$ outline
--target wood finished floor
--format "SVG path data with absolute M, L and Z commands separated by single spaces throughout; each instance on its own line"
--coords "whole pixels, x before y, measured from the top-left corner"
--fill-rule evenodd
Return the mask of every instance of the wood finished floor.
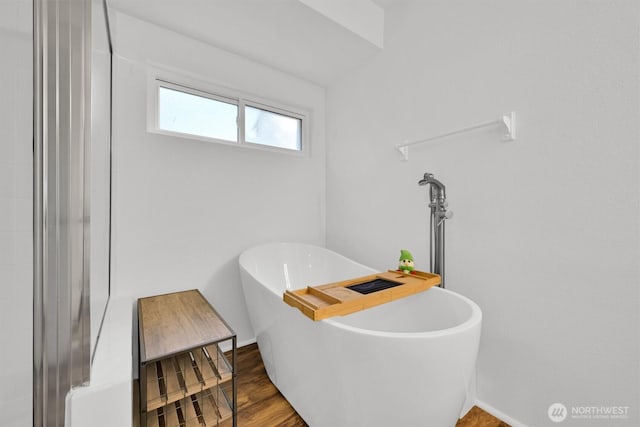
M 252 344 L 238 349 L 237 354 L 237 368 L 238 372 L 237 383 L 238 427 L 306 427 L 307 425 L 269 379 L 266 372 L 256 344 Z M 473 407 L 471 411 L 457 423 L 455 427 L 509 427 L 509 425 L 496 418 L 477 407 Z M 138 426 L 137 418 L 134 414 L 134 426 Z M 138 408 L 137 398 L 133 408 Z

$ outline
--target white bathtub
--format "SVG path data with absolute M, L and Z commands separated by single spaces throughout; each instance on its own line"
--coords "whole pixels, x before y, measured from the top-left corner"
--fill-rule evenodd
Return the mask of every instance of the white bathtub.
M 288 243 L 272 243 L 248 249 L 239 258 L 243 291 L 260 352 L 270 379 L 306 422 L 313 427 L 418 427 L 450 427 L 456 425 L 475 366 L 481 330 L 481 310 L 474 302 L 456 293 L 436 287 L 421 293 L 349 315 L 314 322 L 281 300 L 284 289 L 295 289 L 367 275 L 375 271 L 327 249 L 311 245 Z

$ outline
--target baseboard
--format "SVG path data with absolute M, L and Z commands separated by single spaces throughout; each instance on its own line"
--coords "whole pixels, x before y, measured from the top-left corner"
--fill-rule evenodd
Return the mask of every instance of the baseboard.
M 527 425 L 521 422 L 506 414 L 492 406 L 476 398 L 475 405 L 481 409 L 513 427 L 528 427 Z
M 242 341 L 237 343 L 237 347 L 238 349 L 242 347 L 256 343 L 256 339 L 254 338 L 250 338 L 252 339 L 244 340 Z M 232 347 L 228 342 L 225 342 L 224 344 L 220 346 L 221 350 L 224 352 L 230 351 Z
M 238 348 L 257 343 L 256 338 L 250 338 L 252 339 L 245 340 L 241 342 L 238 343 Z

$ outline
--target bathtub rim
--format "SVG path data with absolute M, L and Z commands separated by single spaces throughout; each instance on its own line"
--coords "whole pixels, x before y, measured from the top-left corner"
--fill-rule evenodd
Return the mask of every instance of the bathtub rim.
M 379 331 L 351 326 L 339 322 L 342 316 L 338 316 L 317 321 L 313 321 L 300 313 L 307 321 L 311 321 L 315 323 L 326 324 L 354 333 L 387 338 L 404 338 L 402 339 L 437 337 L 462 333 L 480 326 L 482 319 L 482 312 L 479 306 L 471 299 L 454 291 L 438 287 L 434 287 L 424 292 L 434 291 L 447 293 L 450 297 L 459 299 L 470 307 L 471 313 L 467 319 L 461 323 L 451 327 L 432 331 L 414 332 L 395 332 Z M 262 283 L 255 275 L 244 266 L 243 261 L 244 256 L 253 250 L 269 246 L 287 246 L 310 247 L 319 249 L 330 253 L 371 271 L 373 274 L 379 271 L 353 260 L 337 252 L 322 246 L 307 243 L 291 242 L 271 242 L 255 245 L 244 250 L 238 258 L 239 266 L 257 282 Z M 298 311 L 299 310 L 284 303 L 282 296 L 267 286 L 261 286 L 276 296 L 282 303 L 287 308 Z

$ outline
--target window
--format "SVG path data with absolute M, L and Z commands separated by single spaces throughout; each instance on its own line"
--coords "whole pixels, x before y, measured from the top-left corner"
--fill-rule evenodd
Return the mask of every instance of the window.
M 235 142 L 238 140 L 237 123 L 238 108 L 233 101 L 225 101 L 184 92 L 160 86 L 158 90 L 158 127 L 163 130 L 201 136 Z
M 259 102 L 240 96 L 229 96 L 228 90 L 224 95 L 220 93 L 211 93 L 155 79 L 153 87 L 155 94 L 153 130 L 156 132 L 227 143 L 249 146 L 258 146 L 278 150 L 301 152 L 306 148 L 304 138 L 306 122 L 306 114 L 286 107 L 272 105 L 263 101 Z
M 294 150 L 301 150 L 301 133 L 302 119 L 288 116 L 279 113 L 245 105 L 245 141 L 253 143 Z

